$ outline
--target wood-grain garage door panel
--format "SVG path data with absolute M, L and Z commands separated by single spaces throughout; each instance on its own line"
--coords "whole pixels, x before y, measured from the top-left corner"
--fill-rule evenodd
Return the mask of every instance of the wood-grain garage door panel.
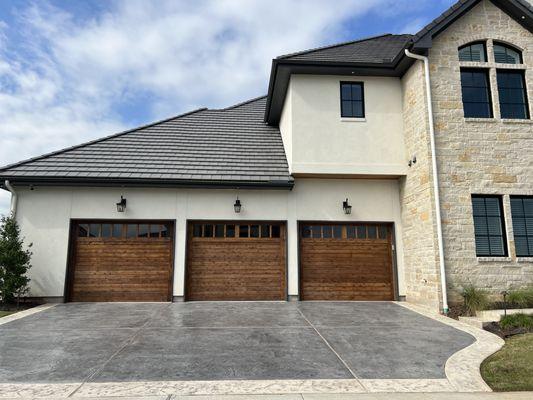
M 337 225 L 338 229 L 336 238 L 332 233 L 329 237 L 324 238 L 320 229 L 315 229 L 314 234 L 307 227 L 314 226 L 309 224 L 303 224 L 300 230 L 300 254 L 301 276 L 300 281 L 301 299 L 306 300 L 394 300 L 394 291 L 392 273 L 391 231 L 390 227 L 372 230 L 375 237 L 369 238 L 365 232 L 365 238 L 357 238 L 356 229 L 348 230 L 348 225 Z M 348 232 L 353 232 L 352 237 L 348 237 Z
M 238 233 L 232 237 L 213 237 L 217 233 L 209 231 L 211 237 L 195 237 L 193 233 L 194 222 L 189 227 L 187 271 L 187 300 L 284 300 L 286 296 L 285 255 L 285 231 L 283 225 L 279 224 L 279 237 L 271 237 L 270 232 L 268 237 L 238 237 L 239 225 L 230 224 Z
M 170 230 L 168 225 L 164 225 L 168 236 L 164 237 L 159 232 L 158 237 L 129 237 L 124 224 L 120 224 L 122 228 L 118 233 L 119 237 L 104 237 L 101 229 L 93 236 L 78 235 L 75 239 L 70 281 L 69 296 L 69 301 L 171 301 L 172 258 L 173 246 L 172 239 L 169 235 Z M 88 223 L 76 225 L 76 232 L 84 230 Z

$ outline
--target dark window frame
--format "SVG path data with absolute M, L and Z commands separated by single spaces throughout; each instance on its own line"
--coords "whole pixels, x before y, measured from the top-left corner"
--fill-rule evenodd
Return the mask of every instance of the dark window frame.
M 341 81 L 339 86 L 340 90 L 340 108 L 341 118 L 366 118 L 365 97 L 364 82 L 360 81 Z M 342 90 L 344 85 L 350 85 L 350 90 L 352 85 L 357 85 L 361 87 L 361 100 L 352 100 L 354 99 L 347 100 L 343 100 Z M 361 111 L 362 111 L 361 115 L 343 115 L 343 109 L 342 105 L 343 101 L 357 102 L 357 103 L 361 102 L 362 108 L 361 106 Z M 353 111 L 353 106 L 352 109 Z
M 497 68 L 496 73 L 498 93 L 498 98 L 500 106 L 500 117 L 503 119 L 515 119 L 526 120 L 530 119 L 530 115 L 528 94 L 525 76 L 525 70 L 517 69 L 511 69 Z M 524 106 L 525 111 L 525 115 L 523 118 L 517 117 L 502 116 L 502 104 L 499 76 L 499 73 L 516 74 L 520 76 L 522 83 L 522 87 L 523 93 L 524 103 L 503 103 L 504 104 L 519 104 Z M 514 89 L 519 89 L 517 88 L 511 88 Z
M 476 244 L 476 257 L 508 257 L 509 253 L 508 248 L 504 210 L 503 205 L 503 195 L 493 195 L 475 194 L 471 194 L 472 214 L 472 219 L 475 230 L 475 217 L 477 216 L 474 212 L 473 201 L 474 198 L 494 198 L 498 199 L 499 210 L 500 214 L 499 216 L 500 220 L 501 237 L 502 241 L 503 245 L 503 254 L 492 254 L 492 251 L 490 249 L 490 239 L 489 242 L 489 254 L 479 254 Z M 486 237 L 500 237 L 499 235 L 490 235 L 487 231 L 487 235 L 478 235 L 474 232 L 475 238 L 479 236 Z M 491 216 L 486 214 L 483 216 L 478 216 L 487 218 Z M 488 220 L 487 222 L 487 229 L 488 231 Z
M 526 227 L 526 235 L 517 235 L 515 228 L 515 218 L 521 218 L 526 219 L 527 217 L 525 213 L 523 202 L 524 199 L 533 200 L 533 196 L 512 195 L 510 196 L 511 204 L 511 218 L 513 226 L 513 235 L 515 239 L 515 251 L 517 257 L 533 257 L 533 250 L 529 252 L 529 248 L 531 247 L 533 249 L 533 245 L 530 246 L 530 242 L 533 243 L 533 234 L 529 235 L 527 232 L 527 224 Z M 519 254 L 516 245 L 516 237 L 524 237 L 528 246 L 528 254 Z M 522 200 L 522 209 L 524 212 L 524 216 L 515 216 L 513 212 L 512 200 L 518 200 Z
M 459 47 L 458 48 L 457 54 L 458 54 L 459 61 L 464 62 L 484 62 L 482 63 L 488 62 L 487 44 L 486 41 L 474 41 L 476 42 L 471 42 L 463 45 Z M 460 51 L 468 47 L 470 47 L 477 44 L 481 44 L 483 47 L 483 55 L 485 60 L 484 61 L 468 60 L 461 60 L 459 55 Z M 470 57 L 472 54 L 471 49 L 470 51 Z
M 259 221 L 255 222 L 245 221 L 241 222 L 207 221 L 190 221 L 191 226 L 190 231 L 190 235 L 195 239 L 253 239 L 281 239 L 281 228 L 284 223 Z
M 504 42 L 498 41 L 493 41 L 493 50 L 494 62 L 498 64 L 504 64 L 519 65 L 523 64 L 523 54 L 522 50 L 514 46 Z M 506 56 L 507 54 L 507 50 L 511 50 L 517 53 L 519 57 L 519 62 L 517 63 L 502 63 L 497 61 L 496 59 L 496 55 L 494 50 L 495 46 L 500 46 L 506 49 Z
M 460 80 L 462 97 L 463 107 L 463 112 L 464 118 L 482 118 L 489 119 L 494 118 L 494 108 L 492 99 L 492 95 L 490 77 L 490 68 L 480 68 L 460 67 Z M 469 101 L 465 102 L 463 88 L 464 90 L 462 75 L 463 72 L 474 72 L 483 73 L 485 77 L 486 84 L 485 88 L 487 92 L 488 103 L 482 102 L 475 102 Z M 488 104 L 489 116 L 476 116 L 466 115 L 465 103 L 472 104 Z M 466 88 L 482 88 L 477 86 L 466 86 Z

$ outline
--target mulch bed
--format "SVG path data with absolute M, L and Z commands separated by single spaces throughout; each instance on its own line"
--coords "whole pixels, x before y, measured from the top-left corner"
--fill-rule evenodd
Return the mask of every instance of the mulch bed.
M 449 308 L 447 316 L 456 320 L 458 320 L 460 316 L 464 316 L 465 314 L 464 306 L 459 304 L 452 304 L 454 305 L 449 305 Z
M 513 328 L 503 329 L 498 322 L 493 322 L 488 325 L 485 326 L 484 329 L 505 339 L 506 338 L 516 335 L 528 333 L 530 332 L 528 329 L 519 327 L 515 328 Z
M 41 304 L 41 303 L 30 301 L 21 301 L 18 306 L 18 308 L 16 303 L 0 303 L 0 311 L 21 311 L 29 309 L 37 306 Z

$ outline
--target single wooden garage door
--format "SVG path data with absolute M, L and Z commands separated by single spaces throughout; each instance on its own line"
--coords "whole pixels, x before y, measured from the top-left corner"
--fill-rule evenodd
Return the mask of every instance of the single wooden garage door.
M 152 221 L 148 222 L 115 223 L 111 222 L 74 222 L 69 273 L 68 300 L 76 302 L 137 301 L 171 301 L 173 253 L 173 224 L 169 222 Z
M 394 293 L 392 259 L 392 226 L 381 224 L 326 224 L 300 223 L 300 299 L 305 300 L 394 300 Z
M 286 300 L 286 266 L 285 227 L 284 223 L 258 222 L 189 222 L 188 229 L 188 242 L 186 300 Z

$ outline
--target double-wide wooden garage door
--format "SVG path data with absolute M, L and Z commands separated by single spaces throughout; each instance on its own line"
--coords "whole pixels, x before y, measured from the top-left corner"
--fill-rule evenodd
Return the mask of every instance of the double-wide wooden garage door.
M 393 270 L 392 261 L 392 226 L 383 224 L 335 224 L 300 223 L 300 299 L 305 300 L 394 300 Z
M 73 222 L 67 288 L 67 300 L 76 302 L 89 301 L 170 301 L 172 293 L 173 237 L 173 223 L 161 221 L 137 222 L 84 222 Z
M 286 300 L 286 263 L 285 224 L 278 222 L 211 222 L 200 221 L 188 223 L 188 246 L 186 278 L 186 300 Z

